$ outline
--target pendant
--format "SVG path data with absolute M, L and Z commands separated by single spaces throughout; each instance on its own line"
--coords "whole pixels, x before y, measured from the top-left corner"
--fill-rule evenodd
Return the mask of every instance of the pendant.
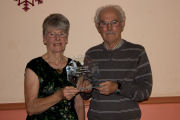
M 56 69 L 56 70 L 60 75 L 63 71 L 63 69 Z

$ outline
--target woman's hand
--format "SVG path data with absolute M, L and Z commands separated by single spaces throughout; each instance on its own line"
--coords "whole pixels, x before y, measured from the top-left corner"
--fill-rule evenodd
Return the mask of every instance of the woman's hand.
M 63 97 L 68 100 L 70 100 L 80 91 L 78 89 L 72 86 L 66 86 L 66 87 L 62 89 Z

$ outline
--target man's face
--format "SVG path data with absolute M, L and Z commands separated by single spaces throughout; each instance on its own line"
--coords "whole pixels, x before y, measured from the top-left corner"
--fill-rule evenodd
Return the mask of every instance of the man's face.
M 102 37 L 104 41 L 105 42 L 109 44 L 116 43 L 121 40 L 121 32 L 123 31 L 124 23 L 125 22 L 121 22 L 117 11 L 115 9 L 111 8 L 106 8 L 108 9 L 104 9 L 100 14 L 100 24 L 99 22 L 98 30 Z

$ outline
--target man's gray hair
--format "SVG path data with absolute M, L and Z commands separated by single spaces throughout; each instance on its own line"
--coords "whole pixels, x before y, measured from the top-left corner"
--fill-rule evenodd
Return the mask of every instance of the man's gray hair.
M 100 17 L 99 19 L 101 11 L 107 8 L 112 8 L 116 10 L 117 10 L 118 14 L 119 12 L 119 17 L 121 22 L 126 20 L 126 18 L 124 10 L 118 5 L 105 5 L 107 6 L 103 6 L 97 9 L 96 12 L 94 19 L 94 22 L 97 24 L 99 24 L 100 20 Z
M 63 30 L 64 32 L 68 34 L 69 32 L 70 25 L 69 21 L 64 15 L 57 13 L 53 14 L 51 14 L 47 17 L 45 19 L 43 23 L 43 27 L 42 25 L 43 29 L 43 35 L 44 35 L 49 31 L 47 31 L 49 27 L 54 27 L 54 28 Z

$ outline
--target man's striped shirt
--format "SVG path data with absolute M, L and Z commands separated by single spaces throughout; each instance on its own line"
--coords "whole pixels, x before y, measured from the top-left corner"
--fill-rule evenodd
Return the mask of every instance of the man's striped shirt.
M 103 95 L 99 93 L 95 88 L 91 94 L 84 94 L 81 96 L 85 99 L 89 99 L 91 96 L 90 107 L 88 113 L 88 119 L 91 120 L 136 120 L 140 119 L 141 114 L 139 106 L 137 102 L 142 101 L 148 99 L 151 93 L 152 87 L 152 76 L 150 64 L 145 50 L 143 46 L 131 43 L 125 40 L 121 40 L 121 46 L 113 50 L 107 50 L 103 43 L 91 48 L 86 52 L 85 63 L 88 63 L 86 58 L 91 58 L 93 62 L 97 64 L 99 69 L 99 74 L 98 79 L 94 83 L 98 84 L 105 81 L 112 81 L 117 82 L 121 84 L 120 94 L 115 93 L 108 95 Z

